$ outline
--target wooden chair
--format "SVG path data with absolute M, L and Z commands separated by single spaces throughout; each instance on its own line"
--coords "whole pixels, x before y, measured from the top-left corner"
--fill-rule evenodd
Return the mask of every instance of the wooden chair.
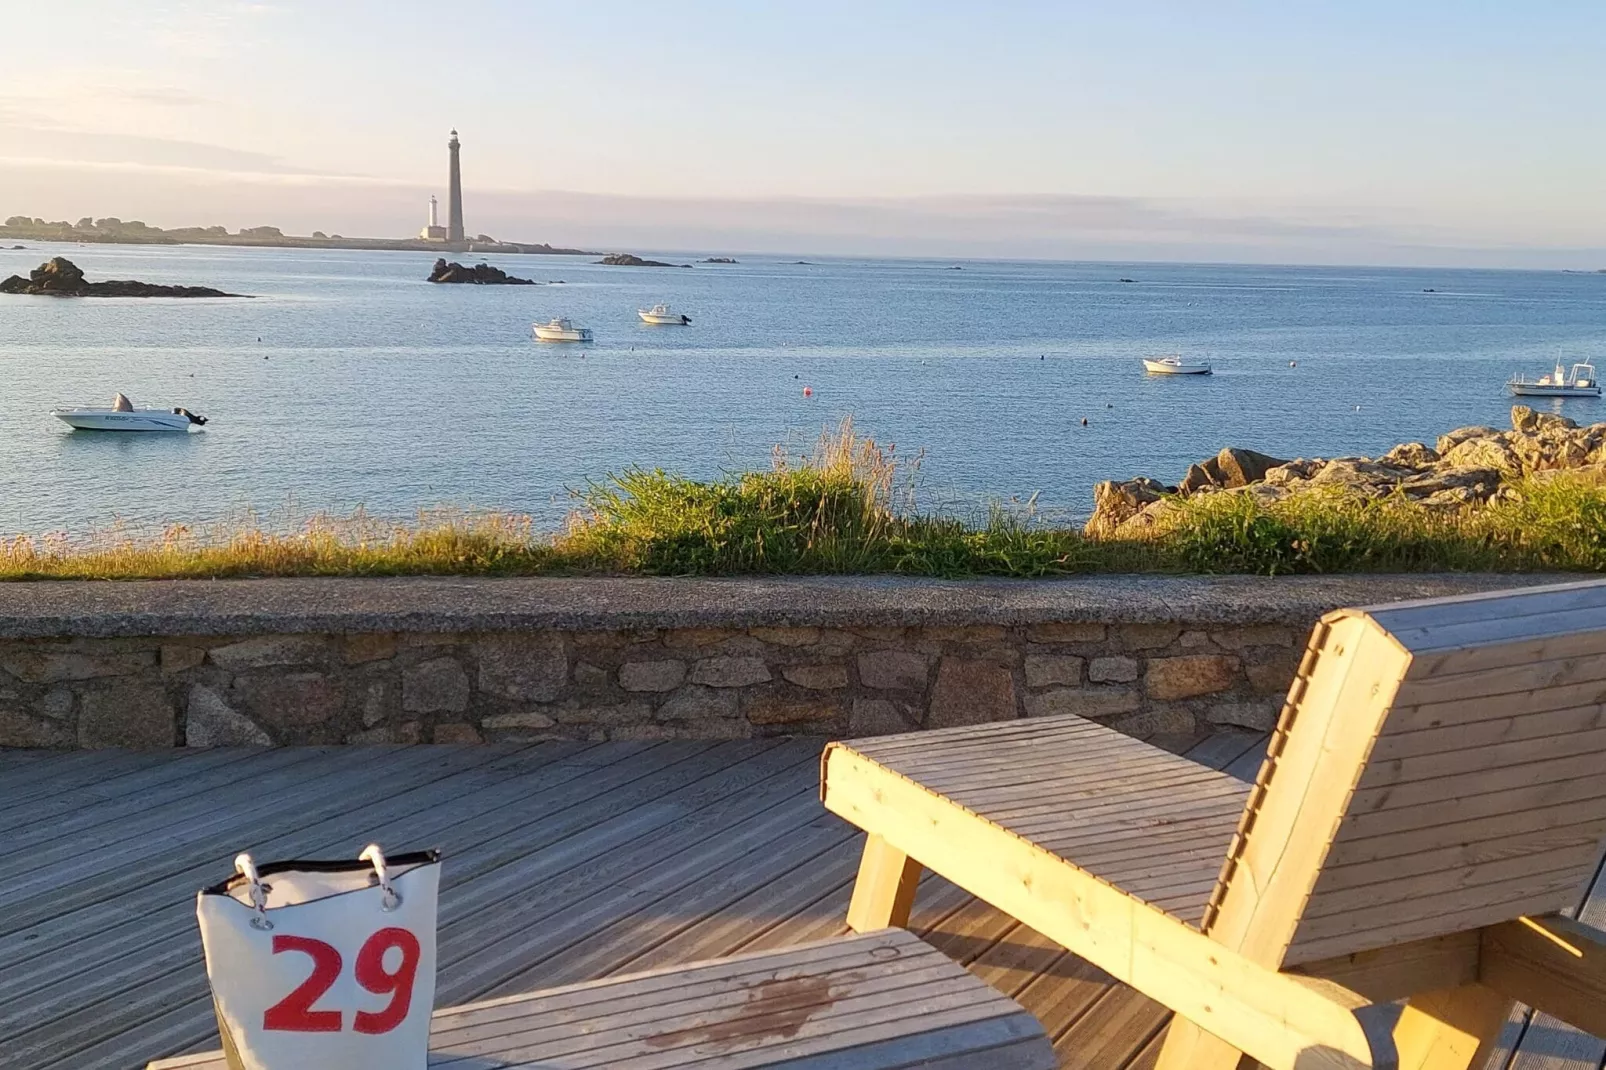
M 1397 1066 L 1414 1070 L 1458 1070 L 1480 1063 L 1516 1000 L 1590 1033 L 1606 1036 L 1606 934 L 1559 915 L 1597 865 L 1606 824 L 1606 583 L 1587 583 L 1338 611 L 1317 624 L 1253 787 L 1076 717 L 1047 718 L 830 744 L 822 760 L 824 805 L 869 833 L 847 921 L 856 930 L 906 924 L 922 867 L 928 867 L 1177 1012 L 1160 1057 L 1160 1070 L 1229 1070 L 1246 1054 L 1276 1070 Z M 1368 1039 L 1354 1013 L 1364 1005 L 1408 1000 L 1391 1037 Z

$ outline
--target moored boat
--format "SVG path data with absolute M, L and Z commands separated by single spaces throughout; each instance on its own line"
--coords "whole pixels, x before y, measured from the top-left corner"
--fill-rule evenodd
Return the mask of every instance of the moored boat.
M 567 317 L 556 318 L 545 324 L 533 324 L 532 329 L 535 339 L 543 341 L 582 342 L 592 342 L 592 331 L 588 328 L 575 326 Z
M 1152 374 L 1169 375 L 1212 375 L 1212 367 L 1208 362 L 1184 360 L 1177 355 L 1158 358 L 1143 358 L 1143 364 L 1146 371 Z
M 651 325 L 689 325 L 691 321 L 690 317 L 672 310 L 669 305 L 662 303 L 657 303 L 649 309 L 638 309 L 638 315 L 644 323 Z
M 1575 363 L 1569 371 L 1565 371 L 1559 361 L 1552 372 L 1535 380 L 1530 380 L 1520 375 L 1507 382 L 1509 393 L 1515 396 L 1555 397 L 1599 397 L 1603 394 L 1593 364 L 1586 362 Z
M 176 407 L 170 410 L 135 408 L 125 396 L 119 393 L 110 408 L 81 407 L 51 409 L 51 414 L 77 430 L 136 432 L 184 432 L 207 423 L 207 419 L 181 407 Z

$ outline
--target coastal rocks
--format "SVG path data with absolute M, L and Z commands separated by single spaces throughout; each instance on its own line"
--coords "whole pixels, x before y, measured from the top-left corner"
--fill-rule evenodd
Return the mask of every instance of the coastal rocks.
M 31 271 L 28 278 L 14 275 L 0 281 L 0 294 L 78 297 L 232 297 L 241 296 L 206 287 L 161 285 L 128 280 L 112 280 L 95 283 L 89 282 L 81 269 L 65 258 L 55 257 Z
M 614 266 L 647 267 L 677 267 L 688 268 L 692 265 L 686 264 L 676 265 L 659 261 L 644 259 L 636 255 L 620 253 L 608 255 L 596 262 L 601 265 Z M 709 262 L 726 262 L 724 261 L 705 261 Z
M 1399 444 L 1378 457 L 1312 458 L 1283 461 L 1250 451 L 1231 448 L 1191 466 L 1181 484 L 1171 489 L 1148 477 L 1099 483 L 1094 490 L 1094 511 L 1084 530 L 1091 535 L 1141 537 L 1167 525 L 1180 510 L 1179 501 L 1199 494 L 1245 494 L 1267 505 L 1304 490 L 1317 490 L 1375 500 L 1398 495 L 1429 508 L 1451 510 L 1478 505 L 1515 494 L 1508 481 L 1560 472 L 1606 475 L 1606 422 L 1580 428 L 1572 419 L 1519 405 L 1512 408 L 1512 429 L 1504 431 L 1484 426 L 1461 427 L 1440 437 L 1432 448 L 1421 441 Z
M 740 263 L 735 258 L 725 257 L 711 257 L 700 260 L 700 263 L 711 264 L 725 264 L 730 265 Z
M 440 257 L 435 262 L 427 281 L 434 283 L 484 285 L 538 285 L 534 281 L 509 275 L 505 272 L 484 262 L 468 267 L 456 262 L 449 262 Z

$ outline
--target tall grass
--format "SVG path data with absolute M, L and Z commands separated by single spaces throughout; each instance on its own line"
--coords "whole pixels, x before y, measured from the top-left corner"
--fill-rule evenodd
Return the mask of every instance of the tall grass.
M 1176 501 L 1166 522 L 1141 536 L 1096 538 L 1042 522 L 1029 504 L 969 518 L 919 513 L 915 502 L 922 456 L 902 457 L 844 422 L 799 457 L 777 449 L 769 469 L 698 481 L 658 470 L 631 469 L 587 486 L 560 532 L 540 534 L 528 517 L 454 511 L 427 511 L 408 524 L 363 515 L 314 518 L 288 531 L 250 522 L 195 529 L 178 525 L 148 536 L 117 527 L 77 539 L 61 535 L 0 540 L 0 579 L 220 578 L 258 576 L 507 575 L 621 573 L 664 575 L 841 574 L 1032 577 L 1115 572 L 1165 572 L 1281 574 L 1386 571 L 1606 571 L 1606 488 L 1583 476 L 1564 473 L 1518 482 L 1496 502 L 1457 509 L 1429 509 L 1400 495 L 1367 501 L 1333 488 L 1311 490 L 1271 504 L 1243 494 L 1211 494 Z

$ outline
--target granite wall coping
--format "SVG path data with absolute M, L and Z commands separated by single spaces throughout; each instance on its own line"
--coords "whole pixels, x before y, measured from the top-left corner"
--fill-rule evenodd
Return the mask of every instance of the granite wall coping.
M 0 638 L 250 635 L 263 633 L 480 632 L 549 629 L 580 631 L 708 627 L 1025 625 L 1049 622 L 1195 623 L 1228 625 L 1289 624 L 1304 628 L 1329 609 L 1578 579 L 1559 575 L 1424 574 L 1280 577 L 1104 576 L 1049 580 L 937 580 L 890 577 L 682 578 L 312 578 L 209 581 L 45 582 L 0 583 Z

